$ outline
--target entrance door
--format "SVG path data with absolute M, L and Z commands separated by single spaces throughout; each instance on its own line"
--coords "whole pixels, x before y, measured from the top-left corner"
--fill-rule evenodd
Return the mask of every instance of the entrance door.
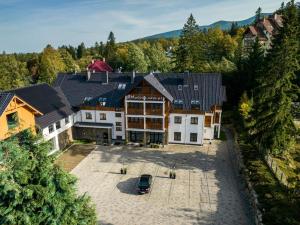
M 164 134 L 160 133 L 151 132 L 150 135 L 150 143 L 161 144 L 163 143 L 163 135 Z
M 105 132 L 103 134 L 103 141 L 104 143 L 108 143 L 108 134 L 109 133 Z
M 214 138 L 217 139 L 218 138 L 219 130 L 219 126 L 214 126 Z

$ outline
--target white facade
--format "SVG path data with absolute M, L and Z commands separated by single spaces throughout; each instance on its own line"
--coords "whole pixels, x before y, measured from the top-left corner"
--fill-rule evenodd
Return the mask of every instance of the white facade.
M 201 145 L 203 144 L 204 116 L 205 115 L 193 114 L 175 114 L 171 113 L 169 119 L 169 128 L 168 126 L 169 143 L 190 144 L 196 144 Z M 180 136 L 180 140 L 175 138 L 175 132 L 179 132 L 181 134 Z M 192 118 L 197 118 L 197 124 L 191 124 Z M 175 119 L 177 118 L 181 118 L 181 123 L 176 123 Z M 198 138 L 191 140 L 191 132 L 192 134 Z
M 91 110 L 90 110 L 81 110 L 76 114 L 75 118 L 75 122 L 73 123 L 80 122 L 101 123 L 108 123 L 112 124 L 112 139 L 120 139 L 121 136 L 123 141 L 125 138 L 125 126 L 124 122 L 125 120 L 124 116 L 124 112 L 112 111 Z M 116 116 L 120 114 L 120 117 Z
M 51 153 L 53 153 L 58 150 L 60 150 L 59 148 L 59 144 L 58 135 L 73 126 L 73 116 L 69 116 L 65 118 L 64 118 L 59 121 L 60 123 L 60 127 L 58 130 L 56 124 L 58 121 L 52 124 L 47 127 L 42 129 L 42 134 L 45 141 L 48 141 L 52 139 L 53 147 Z M 53 127 L 53 131 L 51 133 L 50 130 L 51 125 Z M 67 121 L 68 119 L 68 123 Z

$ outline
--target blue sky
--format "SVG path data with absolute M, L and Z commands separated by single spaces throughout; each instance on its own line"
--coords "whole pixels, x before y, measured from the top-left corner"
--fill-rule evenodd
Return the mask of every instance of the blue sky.
M 41 51 L 48 43 L 55 47 L 65 44 L 77 45 L 83 41 L 88 47 L 98 41 L 106 41 L 108 35 L 111 30 L 114 32 L 118 42 L 130 40 L 159 33 L 182 28 L 182 27 L 190 13 L 193 13 L 199 25 L 206 25 L 221 20 L 241 20 L 253 16 L 258 6 L 262 6 L 263 12 L 271 12 L 279 8 L 282 0 L 172 0 L 50 0 L 0 0 L 0 51 L 13 52 L 26 52 Z

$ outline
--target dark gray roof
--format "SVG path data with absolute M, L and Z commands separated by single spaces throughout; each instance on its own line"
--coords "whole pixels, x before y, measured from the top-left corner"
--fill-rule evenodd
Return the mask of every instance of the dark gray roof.
M 96 105 L 99 98 L 101 97 L 107 99 L 106 106 L 109 107 L 122 107 L 123 104 L 122 101 L 124 97 L 133 87 L 137 85 L 143 80 L 144 74 L 137 74 L 135 78 L 133 84 L 131 74 L 115 73 L 109 73 L 109 81 L 106 85 L 106 73 L 92 73 L 90 78 L 87 82 L 86 74 L 81 73 L 76 75 L 64 74 L 59 74 L 53 86 L 57 86 L 61 88 L 69 102 L 74 107 L 81 105 L 86 97 L 91 97 L 92 99 L 90 102 L 91 105 Z M 126 84 L 125 89 L 118 89 L 119 84 Z
M 222 84 L 222 78 L 221 74 L 194 74 L 192 73 L 188 74 L 178 73 L 160 74 L 162 73 L 145 75 L 146 74 L 136 74 L 134 81 L 132 83 L 132 74 L 116 73 L 109 73 L 109 81 L 106 85 L 106 73 L 92 73 L 89 81 L 87 80 L 85 74 L 59 74 L 54 85 L 61 88 L 69 102 L 74 107 L 80 106 L 83 102 L 85 97 L 91 97 L 90 105 L 96 104 L 99 98 L 107 98 L 106 107 L 123 107 L 123 98 L 143 80 L 145 80 L 174 104 L 174 100 L 183 100 L 183 109 L 187 110 L 191 109 L 191 101 L 195 100 L 199 102 L 201 111 L 210 111 L 212 106 L 217 105 L 221 106 L 226 99 L 225 87 Z M 126 88 L 122 90 L 118 89 L 120 83 L 126 84 Z M 182 90 L 178 90 L 178 85 L 182 85 Z M 198 90 L 194 90 L 194 85 L 198 85 Z
M 54 88 L 46 84 L 39 84 L 31 86 L 17 89 L 8 91 L 9 93 L 13 93 L 44 114 L 43 116 L 36 117 L 36 124 L 43 128 L 64 118 L 73 113 L 73 111 L 69 103 L 60 88 Z
M 10 102 L 14 96 L 14 94 L 10 93 L 0 93 L 0 117 L 5 110 Z
M 171 95 L 165 88 L 157 79 L 153 74 L 150 74 L 144 77 L 144 79 L 158 91 L 169 100 L 170 100 L 172 103 L 174 99 L 173 98 Z
M 217 105 L 222 106 L 223 102 L 226 101 L 226 93 L 225 88 L 222 84 L 222 78 L 221 74 L 215 73 L 209 73 L 195 74 L 191 73 L 187 74 L 177 74 L 172 73 L 168 74 L 155 74 L 155 76 L 159 81 L 173 97 L 175 101 L 176 100 L 183 100 L 183 108 L 187 110 L 191 109 L 191 100 L 199 101 L 200 105 L 200 109 L 203 111 L 210 111 L 212 106 Z M 182 90 L 178 90 L 178 85 L 182 85 Z M 198 85 L 198 90 L 194 90 L 194 85 Z

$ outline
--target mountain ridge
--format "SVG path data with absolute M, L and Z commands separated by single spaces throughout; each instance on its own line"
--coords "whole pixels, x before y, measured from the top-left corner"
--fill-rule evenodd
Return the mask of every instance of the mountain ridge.
M 221 20 L 208 25 L 205 25 L 199 26 L 201 30 L 212 28 L 219 27 L 223 30 L 229 30 L 233 22 L 237 22 L 238 26 L 240 27 L 249 25 L 253 23 L 255 19 L 255 16 L 250 17 L 250 18 L 238 21 L 231 21 Z M 147 40 L 151 39 L 168 38 L 175 38 L 180 36 L 182 29 L 178 29 L 178 30 L 169 31 L 161 33 L 148 36 L 142 38 L 140 39 Z M 262 13 L 263 16 L 267 16 L 273 14 L 271 13 Z

